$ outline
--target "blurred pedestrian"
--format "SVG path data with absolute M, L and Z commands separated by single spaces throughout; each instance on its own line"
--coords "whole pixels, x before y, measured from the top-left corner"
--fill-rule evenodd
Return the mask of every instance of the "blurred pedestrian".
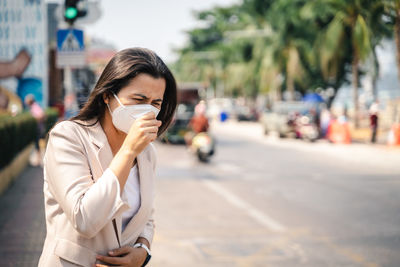
M 42 159 L 40 147 L 40 139 L 43 138 L 45 131 L 45 114 L 42 108 L 36 101 L 33 95 L 29 94 L 25 97 L 24 101 L 25 105 L 29 108 L 31 114 L 35 119 L 37 123 L 36 133 L 35 138 L 35 149 L 32 161 L 31 162 L 32 165 L 37 166 L 42 164 Z
M 44 190 L 47 233 L 39 266 L 105 266 L 115 265 L 122 266 L 145 266 L 151 257 L 150 248 L 154 233 L 154 207 L 156 152 L 151 143 L 166 130 L 171 121 L 176 108 L 177 100 L 176 82 L 171 72 L 161 59 L 152 51 L 140 48 L 130 48 L 118 52 L 106 66 L 88 100 L 77 116 L 57 124 L 51 131 L 45 156 L 44 173 Z
M 330 111 L 328 108 L 324 108 L 321 112 L 321 133 L 322 137 L 326 137 L 327 135 L 328 128 L 331 122 L 332 118 L 332 116 Z
M 375 102 L 371 104 L 369 111 L 370 122 L 371 134 L 371 143 L 376 143 L 377 134 L 378 126 L 378 122 L 379 118 L 378 115 L 379 109 L 379 105 L 378 101 L 375 101 Z
M 207 117 L 206 116 L 206 106 L 204 100 L 202 100 L 195 106 L 195 110 L 194 115 L 191 119 L 189 123 L 189 126 L 190 130 L 186 133 L 184 137 L 186 145 L 190 146 L 192 143 L 192 139 L 199 133 L 203 132 L 207 132 L 209 128 L 209 121 Z
M 207 117 L 206 116 L 206 106 L 204 100 L 202 100 L 196 105 L 195 109 L 195 113 L 190 122 L 190 126 L 196 134 L 202 132 L 207 132 L 209 127 L 209 122 Z

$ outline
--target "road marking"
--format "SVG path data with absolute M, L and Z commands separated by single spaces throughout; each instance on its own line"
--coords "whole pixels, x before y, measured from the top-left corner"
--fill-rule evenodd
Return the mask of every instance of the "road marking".
M 266 227 L 270 230 L 274 232 L 282 232 L 286 231 L 286 227 L 280 223 L 270 217 L 266 214 L 257 209 L 235 195 L 214 181 L 210 180 L 203 180 L 204 185 L 218 194 L 222 196 L 230 203 L 238 208 L 239 208 L 246 212 L 249 216 L 253 218 L 262 225 Z

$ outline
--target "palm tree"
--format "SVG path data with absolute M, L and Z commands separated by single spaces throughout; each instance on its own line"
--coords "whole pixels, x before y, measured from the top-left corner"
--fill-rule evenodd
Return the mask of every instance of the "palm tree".
M 394 35 L 396 46 L 396 55 L 397 65 L 398 77 L 400 80 L 400 0 L 382 0 L 382 3 L 384 7 L 384 15 L 388 16 L 391 20 L 393 25 Z
M 267 20 L 271 25 L 274 33 L 271 39 L 271 43 L 267 49 L 272 50 L 272 62 L 277 70 L 284 75 L 286 83 L 286 89 L 289 93 L 290 100 L 294 100 L 295 96 L 295 85 L 299 85 L 306 82 L 310 76 L 306 68 L 307 62 L 310 58 L 307 54 L 312 50 L 312 45 L 315 38 L 315 32 L 313 23 L 303 18 L 300 11 L 306 4 L 307 0 L 280 0 L 273 3 L 268 13 Z
M 335 62 L 335 58 L 343 58 L 343 52 L 342 47 L 346 47 L 346 42 L 351 48 L 352 53 L 351 60 L 351 65 L 354 111 L 354 123 L 356 128 L 359 127 L 359 103 L 358 99 L 359 79 L 359 63 L 368 56 L 372 48 L 370 27 L 367 23 L 370 9 L 373 4 L 374 0 L 321 0 L 320 3 L 327 5 L 327 7 L 333 14 L 333 18 L 328 25 L 326 30 L 323 34 L 321 49 L 321 61 L 322 67 L 325 71 L 329 69 L 329 64 Z
M 400 0 L 393 0 L 393 8 L 395 16 L 394 34 L 396 43 L 397 59 L 398 76 L 400 80 Z

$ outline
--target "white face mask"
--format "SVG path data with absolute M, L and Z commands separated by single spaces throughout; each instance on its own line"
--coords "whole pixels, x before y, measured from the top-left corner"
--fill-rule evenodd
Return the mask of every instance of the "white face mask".
M 113 93 L 114 96 L 118 102 L 120 106 L 113 110 L 112 112 L 107 102 L 108 108 L 112 117 L 112 121 L 115 127 L 121 131 L 128 133 L 131 127 L 135 120 L 150 112 L 153 112 L 157 118 L 157 116 L 160 110 L 153 106 L 149 104 L 142 104 L 128 105 L 126 106 L 122 104 L 117 96 Z

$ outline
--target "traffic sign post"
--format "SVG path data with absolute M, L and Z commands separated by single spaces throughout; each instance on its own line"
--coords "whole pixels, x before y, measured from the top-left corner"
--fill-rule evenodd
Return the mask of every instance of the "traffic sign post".
M 64 69 L 64 81 L 65 97 L 68 99 L 72 99 L 72 101 L 75 101 L 74 105 L 71 104 L 66 111 L 68 113 L 73 114 L 75 105 L 76 107 L 74 84 L 73 86 L 72 68 L 77 68 L 86 66 L 85 48 L 84 43 L 83 31 L 76 29 L 70 28 L 68 29 L 59 29 L 57 32 L 57 57 L 56 59 L 57 67 Z
M 68 67 L 82 67 L 86 65 L 85 51 L 83 34 L 83 30 L 74 29 L 59 29 L 57 32 L 57 67 L 61 68 Z

